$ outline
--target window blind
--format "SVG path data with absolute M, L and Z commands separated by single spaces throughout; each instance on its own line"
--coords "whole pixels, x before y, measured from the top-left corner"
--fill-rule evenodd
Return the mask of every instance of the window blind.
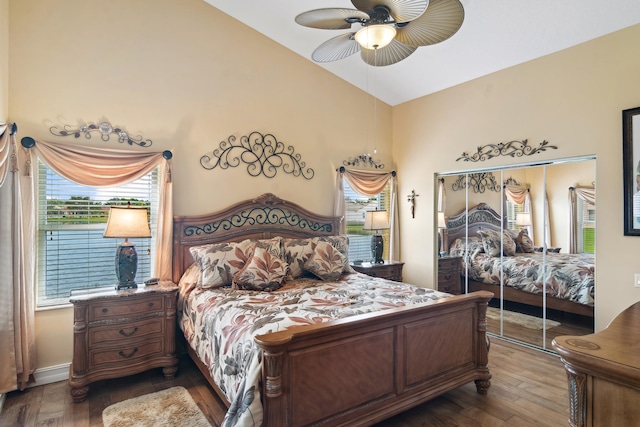
M 57 174 L 43 163 L 39 161 L 37 183 L 37 304 L 38 308 L 68 303 L 71 291 L 86 290 L 109 286 L 115 287 L 116 279 L 115 260 L 117 248 L 125 239 L 102 238 L 111 206 L 126 206 L 128 201 L 133 206 L 143 206 L 148 208 L 152 238 L 128 239 L 135 244 L 138 256 L 137 282 L 141 282 L 150 277 L 152 269 L 151 249 L 154 245 L 159 198 L 158 169 L 128 185 L 106 188 L 97 188 L 76 184 Z
M 371 261 L 372 257 L 371 244 L 371 237 L 375 230 L 364 230 L 365 211 L 378 210 L 385 210 L 390 213 L 390 183 L 387 184 L 382 192 L 374 196 L 367 196 L 361 195 L 351 188 L 345 180 L 343 180 L 344 188 L 346 211 L 346 232 L 349 239 L 349 261 Z M 380 230 L 380 234 L 383 236 L 384 246 L 383 258 L 388 259 L 389 238 L 390 230 Z

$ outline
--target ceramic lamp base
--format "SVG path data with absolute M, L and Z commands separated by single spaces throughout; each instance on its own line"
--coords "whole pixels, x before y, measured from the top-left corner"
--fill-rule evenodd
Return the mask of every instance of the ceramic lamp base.
M 118 248 L 116 252 L 115 267 L 118 283 L 116 287 L 117 290 L 137 288 L 137 285 L 135 281 L 135 277 L 137 272 L 137 252 L 133 243 L 125 241 Z
M 383 239 L 382 235 L 378 234 L 372 235 L 371 243 L 372 259 L 372 263 L 384 263 L 383 256 L 383 251 L 384 247 Z

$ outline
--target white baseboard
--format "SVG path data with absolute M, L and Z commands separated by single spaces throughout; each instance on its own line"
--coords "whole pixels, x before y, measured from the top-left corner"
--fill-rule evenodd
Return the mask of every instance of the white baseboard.
M 61 381 L 65 381 L 69 379 L 69 375 L 70 363 L 66 363 L 68 364 L 63 364 L 44 368 L 40 368 L 35 371 L 33 376 L 35 380 L 34 382 L 29 384 L 28 387 L 34 387 Z

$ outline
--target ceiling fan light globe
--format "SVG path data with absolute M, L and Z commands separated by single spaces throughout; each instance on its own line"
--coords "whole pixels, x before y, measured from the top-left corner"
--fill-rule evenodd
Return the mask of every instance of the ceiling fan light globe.
M 378 24 L 369 25 L 359 30 L 355 35 L 355 39 L 364 49 L 378 49 L 387 46 L 394 38 L 396 34 L 396 30 L 392 25 Z

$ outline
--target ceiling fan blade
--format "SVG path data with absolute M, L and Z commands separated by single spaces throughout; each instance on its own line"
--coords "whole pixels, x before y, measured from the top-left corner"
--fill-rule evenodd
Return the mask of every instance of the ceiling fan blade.
M 295 17 L 295 21 L 299 24 L 308 27 L 320 29 L 350 29 L 352 24 L 361 20 L 367 20 L 370 18 L 368 14 L 360 10 L 341 8 L 324 8 L 303 12 Z
M 398 62 L 406 58 L 414 52 L 418 48 L 414 46 L 409 46 L 399 42 L 397 40 L 393 40 L 390 44 L 382 48 L 377 49 L 377 51 L 372 49 L 362 49 L 361 56 L 362 58 L 367 64 L 375 66 L 387 66 Z
M 317 62 L 330 62 L 340 60 L 356 53 L 361 50 L 361 46 L 355 41 L 354 36 L 355 33 L 346 33 L 328 40 L 316 48 L 312 54 L 312 59 Z
M 439 43 L 449 38 L 457 32 L 463 23 L 464 17 L 464 9 L 459 0 L 431 0 L 427 10 L 421 16 L 414 20 L 403 25 L 399 25 L 397 29 L 396 39 L 404 44 L 412 46 L 425 46 Z
M 389 9 L 391 17 L 397 22 L 404 22 L 414 20 L 423 14 L 427 8 L 430 0 L 351 0 L 353 5 L 360 10 L 368 13 L 373 10 L 375 6 L 382 5 L 386 6 Z

